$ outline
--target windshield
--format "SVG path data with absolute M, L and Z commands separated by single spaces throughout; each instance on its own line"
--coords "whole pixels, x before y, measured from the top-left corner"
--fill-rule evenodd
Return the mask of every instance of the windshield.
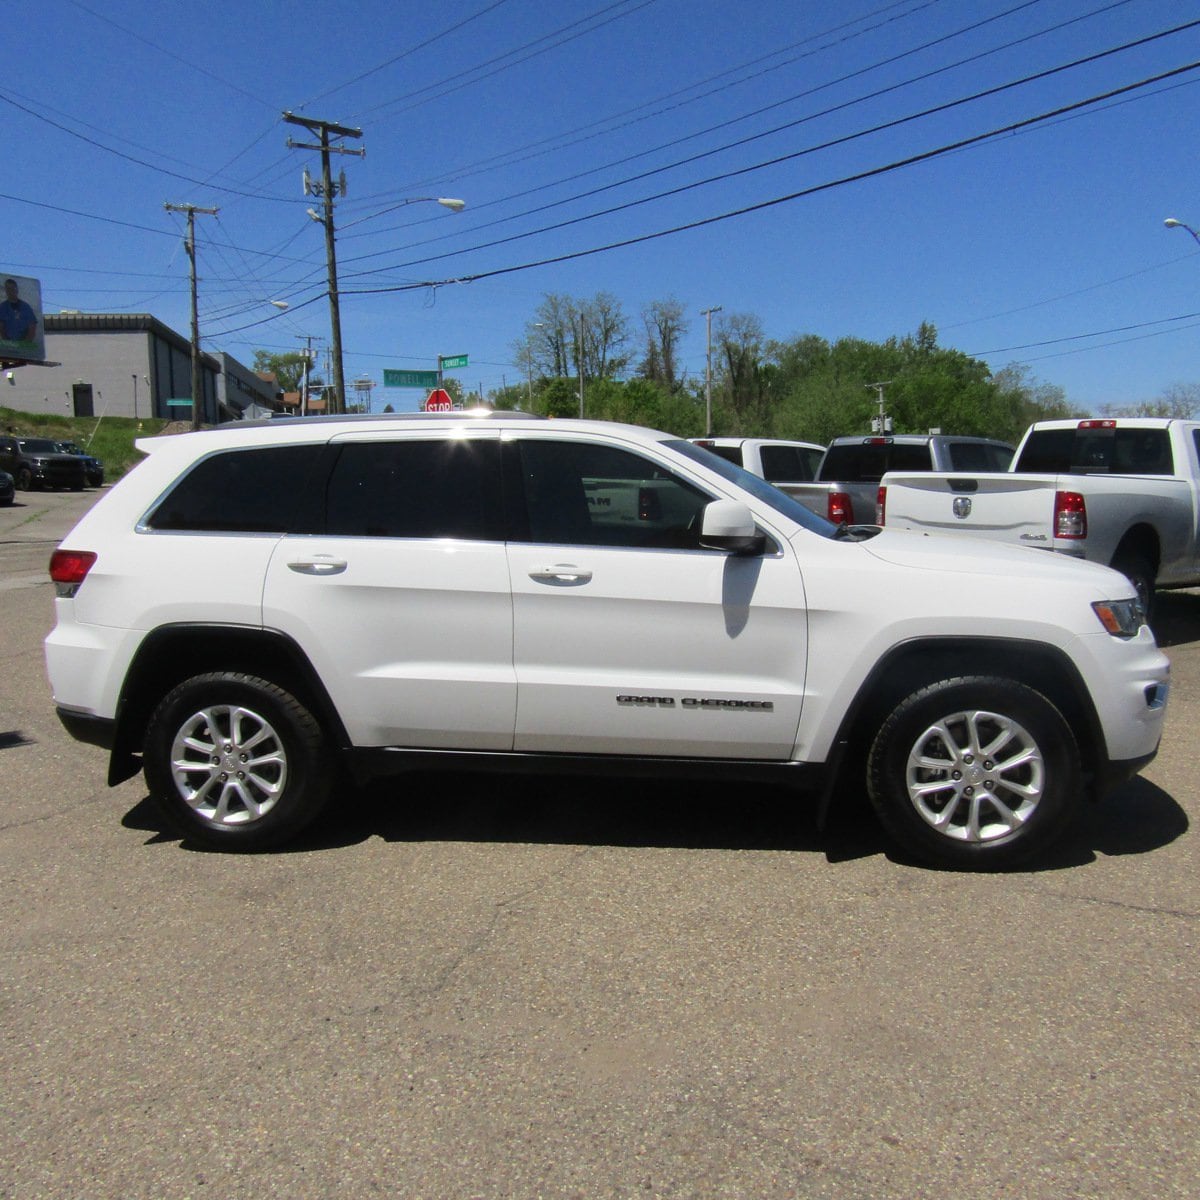
M 20 440 L 21 449 L 26 452 L 33 453 L 56 453 L 60 452 L 54 441 L 47 439 L 28 438 Z
M 739 487 L 795 523 L 814 533 L 830 538 L 837 536 L 838 526 L 815 514 L 798 501 L 781 491 L 765 480 L 731 463 L 709 450 L 686 441 L 672 441 L 664 443 L 685 457 L 701 464 Z

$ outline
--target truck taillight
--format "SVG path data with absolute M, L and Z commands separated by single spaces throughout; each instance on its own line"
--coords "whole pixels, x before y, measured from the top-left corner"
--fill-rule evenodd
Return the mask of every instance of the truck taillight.
M 886 515 L 886 497 L 887 487 L 881 485 L 878 489 L 876 503 L 876 524 L 882 527 L 885 523 Z
M 839 491 L 831 491 L 828 496 L 827 509 L 827 519 L 837 524 L 850 524 L 853 519 L 853 509 L 850 494 Z
M 1077 429 L 1082 430 L 1109 429 L 1115 429 L 1117 426 L 1117 421 L 1110 419 L 1086 419 L 1078 422 Z
M 77 586 L 82 583 L 98 556 L 93 552 L 67 550 L 59 549 L 52 553 L 49 570 L 51 579 L 53 583 Z
M 1087 537 L 1087 520 L 1085 499 L 1082 494 L 1066 491 L 1057 491 L 1055 498 L 1054 521 L 1055 538 L 1080 539 Z

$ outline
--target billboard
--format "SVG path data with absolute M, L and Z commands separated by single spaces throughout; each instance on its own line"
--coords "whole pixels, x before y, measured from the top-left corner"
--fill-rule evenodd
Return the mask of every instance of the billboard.
M 19 275 L 0 273 L 3 280 L 4 295 L 0 302 L 0 358 L 7 364 L 17 364 L 28 361 L 42 362 L 46 359 L 40 281 Z

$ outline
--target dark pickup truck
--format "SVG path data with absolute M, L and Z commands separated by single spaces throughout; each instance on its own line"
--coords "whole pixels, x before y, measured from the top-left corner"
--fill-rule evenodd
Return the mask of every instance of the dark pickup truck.
M 53 440 L 40 438 L 6 436 L 0 436 L 0 469 L 12 475 L 19 490 L 46 488 L 83 490 L 86 483 L 86 467 L 83 458 L 60 451 Z

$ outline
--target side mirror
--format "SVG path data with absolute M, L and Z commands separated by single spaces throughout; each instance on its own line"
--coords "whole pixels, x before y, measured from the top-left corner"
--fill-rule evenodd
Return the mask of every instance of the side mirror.
M 720 550 L 738 555 L 754 555 L 762 553 L 765 545 L 765 537 L 757 528 L 750 510 L 742 502 L 731 500 L 711 501 L 704 509 L 699 540 L 701 547 Z

